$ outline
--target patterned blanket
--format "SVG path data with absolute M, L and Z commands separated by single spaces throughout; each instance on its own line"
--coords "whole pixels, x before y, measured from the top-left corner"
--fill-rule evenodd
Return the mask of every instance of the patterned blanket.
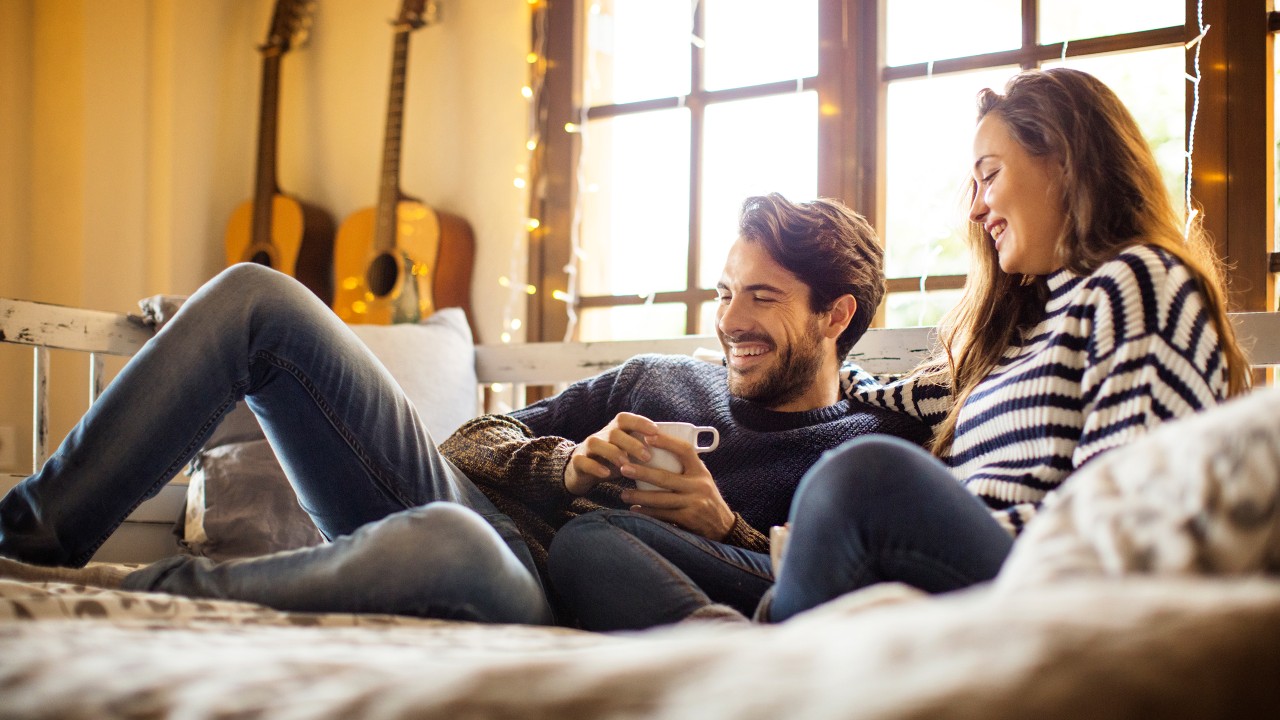
M 631 634 L 594 634 L 564 629 L 482 625 L 381 616 L 287 614 L 244 603 L 194 600 L 61 583 L 0 581 L 0 718 L 602 718 L 1012 718 L 1235 717 L 1280 715 L 1280 580 L 1177 578 L 1075 581 L 1004 594 L 985 587 L 930 600 L 897 585 L 873 587 L 776 626 L 705 623 Z

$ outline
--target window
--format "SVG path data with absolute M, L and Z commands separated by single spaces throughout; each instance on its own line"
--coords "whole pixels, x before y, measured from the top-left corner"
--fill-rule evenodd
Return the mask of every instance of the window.
M 578 338 L 584 340 L 656 337 L 713 332 L 702 311 L 719 277 L 721 262 L 735 237 L 737 211 L 745 197 L 776 190 L 795 198 L 813 198 L 817 191 L 817 0 L 791 2 L 783 14 L 773 0 L 598 0 L 586 5 L 583 89 L 584 122 L 580 124 L 580 239 L 572 255 L 578 259 Z
M 541 0 L 551 13 L 551 67 L 561 67 L 560 92 L 550 97 L 547 127 L 555 130 L 562 117 L 582 130 L 575 134 L 548 132 L 546 141 L 562 148 L 543 170 L 552 182 L 541 211 L 556 219 L 531 246 L 531 283 L 565 289 L 571 281 L 560 269 L 572 260 L 577 273 L 574 300 L 577 340 L 638 338 L 714 332 L 713 290 L 725 252 L 736 234 L 736 214 L 743 197 L 776 190 L 797 201 L 820 195 L 838 197 L 873 221 L 885 243 L 889 292 L 878 323 L 890 326 L 933 324 L 959 297 L 969 263 L 962 235 L 975 95 L 981 87 L 999 88 L 1020 69 L 1066 64 L 1093 73 L 1112 86 L 1134 112 L 1156 153 L 1177 206 L 1184 202 L 1187 129 L 1193 109 L 1196 113 L 1193 196 L 1232 271 L 1237 309 L 1274 306 L 1268 254 L 1273 248 L 1274 134 L 1266 90 L 1273 64 L 1266 14 L 1257 0 L 1226 0 L 1201 7 L 1198 0 L 972 0 L 801 0 L 783 4 L 758 0 Z M 543 292 L 530 304 L 530 339 L 561 339 L 570 325 L 564 305 Z M 1204 71 L 1199 104 L 1190 89 L 1197 51 Z M 1239 135 L 1265 136 L 1256 148 L 1225 140 Z M 1203 24 L 1212 26 L 1201 44 L 1189 46 Z M 1234 182 L 1238 176 L 1256 179 L 1249 187 Z
M 1024 69 L 1067 65 L 1092 73 L 1111 86 L 1134 113 L 1161 161 L 1169 191 L 1179 207 L 1183 202 L 1186 102 L 1184 61 L 1185 5 L 1181 0 L 1144 0 L 1118 4 L 1104 0 L 1041 0 L 1036 4 L 1013 0 L 973 0 L 964 4 L 943 0 L 887 1 L 883 67 L 885 140 L 881 168 L 884 185 L 882 233 L 886 244 L 886 273 L 891 282 L 883 319 L 888 326 L 933 325 L 958 300 L 968 266 L 963 224 L 976 92 L 985 86 L 1000 90 L 1009 77 Z

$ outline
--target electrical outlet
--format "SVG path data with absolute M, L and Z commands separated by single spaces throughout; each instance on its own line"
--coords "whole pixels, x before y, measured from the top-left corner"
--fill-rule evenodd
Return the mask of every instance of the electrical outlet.
M 15 428 L 12 426 L 0 426 L 0 470 L 12 470 L 16 465 L 16 455 Z

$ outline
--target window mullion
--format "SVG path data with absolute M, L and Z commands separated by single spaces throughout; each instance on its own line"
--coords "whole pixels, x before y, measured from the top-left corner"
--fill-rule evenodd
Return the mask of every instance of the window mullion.
M 689 103 L 690 125 L 689 232 L 689 241 L 687 255 L 686 291 L 697 290 L 700 275 L 701 217 L 701 193 L 703 169 L 704 91 L 703 82 L 705 53 L 701 46 L 690 41 L 691 78 L 691 94 L 694 101 Z M 690 301 L 686 306 L 685 334 L 695 334 L 698 330 L 699 306 Z M 696 3 L 692 32 L 694 37 L 705 37 L 705 3 Z

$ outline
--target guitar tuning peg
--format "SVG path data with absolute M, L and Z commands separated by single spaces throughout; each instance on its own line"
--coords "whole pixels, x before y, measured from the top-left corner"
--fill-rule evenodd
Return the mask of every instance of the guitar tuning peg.
M 427 0 L 422 15 L 423 24 L 430 25 L 438 24 L 440 20 L 440 3 L 436 0 Z

